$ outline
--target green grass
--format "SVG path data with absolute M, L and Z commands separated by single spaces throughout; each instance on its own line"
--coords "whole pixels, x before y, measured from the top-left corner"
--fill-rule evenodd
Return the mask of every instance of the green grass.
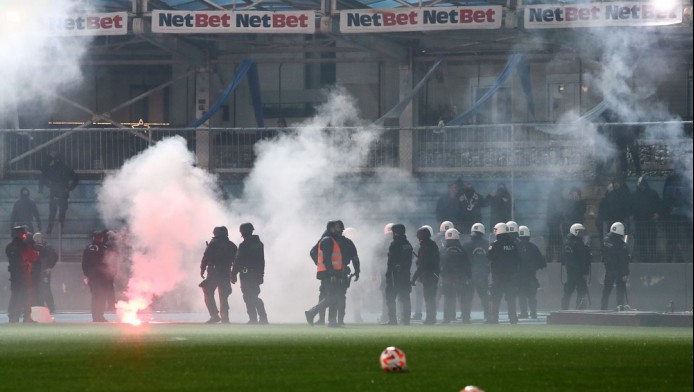
M 391 327 L 360 325 L 338 330 L 298 325 L 272 325 L 268 326 L 165 324 L 131 327 L 116 325 L 0 325 L 0 391 L 202 391 L 457 391 L 472 383 L 488 391 L 692 391 L 692 329 L 666 328 L 592 327 L 529 325 L 471 325 Z M 383 372 L 378 365 L 379 354 L 388 344 L 404 349 L 408 359 L 408 370 L 397 375 Z

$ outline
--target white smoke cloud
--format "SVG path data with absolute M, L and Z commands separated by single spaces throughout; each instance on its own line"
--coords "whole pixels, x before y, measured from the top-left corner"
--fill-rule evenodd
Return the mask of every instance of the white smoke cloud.
M 90 42 L 89 38 L 59 37 L 46 32 L 48 18 L 60 19 L 65 18 L 70 9 L 71 2 L 66 0 L 4 0 L 0 12 L 0 53 L 4 54 L 0 66 L 0 120 L 12 127 L 17 127 L 17 110 L 23 104 L 36 105 L 37 101 L 49 98 L 60 89 L 78 83 L 81 79 L 80 60 Z
M 308 254 L 310 249 L 319 239 L 328 220 L 341 219 L 359 233 L 356 243 L 362 262 L 363 279 L 354 285 L 366 285 L 370 283 L 366 276 L 377 272 L 376 264 L 385 264 L 385 251 L 382 247 L 384 223 L 393 221 L 415 209 L 416 185 L 408 175 L 396 169 L 381 170 L 368 179 L 353 175 L 354 171 L 363 166 L 370 149 L 381 131 L 361 124 L 354 99 L 338 87 L 330 92 L 315 117 L 296 127 L 295 131 L 258 143 L 255 166 L 245 182 L 244 195 L 224 206 L 215 193 L 215 176 L 193 166 L 194 158 L 181 138 L 166 139 L 129 161 L 115 174 L 106 179 L 99 193 L 100 212 L 105 223 L 112 227 L 125 225 L 133 255 L 126 300 L 120 304 L 121 309 L 139 310 L 148 308 L 154 299 L 173 295 L 184 296 L 175 302 L 183 302 L 187 310 L 204 311 L 202 294 L 197 288 L 200 258 L 214 226 L 227 225 L 232 241 L 239 243 L 238 225 L 251 221 L 265 246 L 266 254 L 266 273 L 261 295 L 265 302 L 270 322 L 302 321 L 304 311 L 317 302 L 319 285 L 315 277 L 315 268 Z M 239 288 L 235 285 L 231 297 L 231 319 L 237 321 L 246 319 Z M 327 130 L 330 127 L 351 127 Z

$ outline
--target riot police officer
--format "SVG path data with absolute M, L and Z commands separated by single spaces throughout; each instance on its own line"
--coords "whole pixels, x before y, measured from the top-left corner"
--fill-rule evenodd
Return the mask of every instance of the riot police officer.
M 540 286 L 536 276 L 536 271 L 546 267 L 546 262 L 539 249 L 534 243 L 530 241 L 530 229 L 526 226 L 520 226 L 518 230 L 519 240 L 519 251 L 520 259 L 518 279 L 518 299 L 520 310 L 520 318 L 528 318 L 528 307 L 530 311 L 529 317 L 533 319 L 537 319 L 537 290 Z
M 624 238 L 625 228 L 621 222 L 616 222 L 611 225 L 610 231 L 603 240 L 602 257 L 605 268 L 605 273 L 604 284 L 601 301 L 601 309 L 606 310 L 608 305 L 610 293 L 614 285 L 616 285 L 617 306 L 625 305 L 626 289 L 626 283 L 628 279 L 629 271 L 629 253 Z
M 108 308 L 112 296 L 115 273 L 114 269 L 109 265 L 107 257 L 109 249 L 106 243 L 106 234 L 102 231 L 96 231 L 92 233 L 92 241 L 86 248 L 83 253 L 82 262 L 82 269 L 91 293 L 91 310 L 93 322 L 105 322 L 109 321 L 104 317 L 104 312 Z
M 517 270 L 518 266 L 517 262 L 519 258 L 517 242 L 511 236 L 505 223 L 497 223 L 494 228 L 496 238 L 489 250 L 489 257 L 491 261 L 491 267 L 492 285 L 491 289 L 492 303 L 490 315 L 488 323 L 498 324 L 499 320 L 499 310 L 501 298 L 505 297 L 508 309 L 508 316 L 511 323 L 515 325 L 518 321 L 516 310 L 516 291 L 514 279 L 517 275 Z
M 490 245 L 489 241 L 485 238 L 486 230 L 485 226 L 481 223 L 475 223 L 471 228 L 471 239 L 462 246 L 471 264 L 471 279 L 463 288 L 461 299 L 462 320 L 464 324 L 471 322 L 471 310 L 474 293 L 476 291 L 481 303 L 484 313 L 485 320 L 489 320 L 489 287 L 490 261 L 488 255 Z
M 440 259 L 441 265 L 441 271 L 442 289 L 444 300 L 444 306 L 443 323 L 449 323 L 455 320 L 457 299 L 461 297 L 460 293 L 471 277 L 471 268 L 469 260 L 461 245 L 459 232 L 454 228 L 449 228 L 445 233 L 445 248 L 442 250 Z
M 436 297 L 438 286 L 440 266 L 440 255 L 438 247 L 435 242 L 431 239 L 432 231 L 430 228 L 424 226 L 417 230 L 417 237 L 420 242 L 420 247 L 417 255 L 416 270 L 412 277 L 411 284 L 414 286 L 418 280 L 422 283 L 424 300 L 426 311 L 426 317 L 423 324 L 436 324 L 436 314 L 437 310 Z
M 344 319 L 346 311 L 346 303 L 347 291 L 351 284 L 352 276 L 355 282 L 359 281 L 360 271 L 360 262 L 356 247 L 353 241 L 345 235 L 345 227 L 342 221 L 338 219 L 339 231 L 339 236 L 336 238 L 343 252 L 343 273 L 339 280 L 339 290 L 337 310 L 337 325 L 344 328 Z M 353 275 L 349 265 L 351 264 L 354 271 Z M 354 229 L 351 229 L 352 234 Z
M 204 280 L 199 285 L 203 291 L 205 303 L 211 318 L 206 323 L 211 324 L 219 322 L 229 323 L 229 309 L 228 298 L 232 291 L 230 282 L 231 274 L 231 269 L 236 257 L 237 247 L 228 237 L 228 229 L 224 226 L 220 226 L 213 229 L 213 237 L 207 246 L 203 255 L 200 266 L 200 275 Z M 214 295 L 215 291 L 218 291 L 220 302 L 220 307 L 218 310 Z M 204 276 L 207 271 L 207 277 Z
M 340 283 L 343 273 L 343 257 L 342 250 L 336 238 L 341 234 L 340 224 L 336 221 L 329 221 L 326 226 L 327 235 L 321 239 L 318 248 L 317 260 L 316 264 L 317 268 L 316 278 L 319 279 L 326 290 L 326 296 L 314 307 L 304 312 L 307 322 L 313 326 L 315 316 L 326 309 L 328 310 L 329 327 L 334 328 L 339 327 L 337 320 L 337 306 L 339 305 Z
M 386 284 L 385 291 L 386 301 L 388 312 L 388 320 L 384 324 L 396 325 L 398 321 L 397 317 L 396 300 L 400 303 L 401 309 L 401 313 L 400 322 L 405 325 L 410 324 L 410 315 L 411 307 L 410 294 L 411 290 L 410 279 L 410 271 L 412 263 L 413 251 L 412 246 L 406 237 L 406 230 L 404 224 L 393 224 L 391 228 L 392 237 L 393 239 L 389 247 L 387 257 L 387 267 L 385 275 L 385 280 Z
M 8 270 L 10 274 L 10 299 L 8 309 L 8 317 L 10 323 L 18 323 L 21 316 L 24 323 L 32 323 L 36 322 L 31 318 L 31 271 L 33 266 L 32 263 L 38 259 L 38 254 L 28 242 L 28 234 L 26 226 L 16 226 L 11 229 L 12 240 L 6 247 L 6 253 L 9 263 Z
M 244 223 L 240 225 L 239 230 L 243 240 L 239 245 L 233 265 L 231 273 L 231 283 L 235 284 L 240 273 L 240 278 L 241 290 L 249 318 L 248 324 L 268 324 L 264 303 L 259 297 L 260 289 L 260 285 L 263 284 L 265 264 L 264 253 L 264 245 L 260 240 L 258 235 L 253 235 L 254 227 L 251 223 Z
M 35 281 L 35 293 L 33 303 L 38 306 L 47 306 L 51 314 L 55 312 L 55 304 L 51 289 L 51 272 L 58 261 L 59 257 L 56 251 L 45 240 L 44 236 L 40 233 L 33 234 L 34 249 L 38 252 L 39 258 L 32 271 Z
M 562 266 L 566 272 L 566 280 L 564 284 L 563 296 L 561 300 L 561 306 L 563 310 L 568 310 L 571 297 L 575 290 L 577 294 L 576 303 L 577 308 L 585 308 L 584 300 L 587 293 L 587 281 L 590 271 L 590 266 L 592 255 L 588 246 L 583 243 L 583 235 L 585 228 L 581 223 L 575 223 L 570 228 L 569 234 L 564 245 L 562 255 Z

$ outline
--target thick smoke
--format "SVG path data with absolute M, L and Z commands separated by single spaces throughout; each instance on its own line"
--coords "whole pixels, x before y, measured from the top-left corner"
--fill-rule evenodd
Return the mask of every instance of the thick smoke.
M 204 311 L 202 295 L 197 288 L 200 256 L 213 227 L 224 224 L 228 227 L 232 241 L 239 243 L 238 226 L 244 222 L 252 222 L 265 245 L 266 273 L 261 295 L 265 302 L 271 322 L 302 321 L 304 311 L 317 302 L 318 282 L 315 278 L 315 267 L 308 255 L 310 248 L 319 240 L 328 220 L 342 219 L 346 225 L 356 228 L 356 242 L 362 262 L 362 279 L 354 285 L 374 284 L 367 277 L 378 270 L 377 264 L 385 264 L 385 251 L 382 247 L 383 225 L 414 210 L 416 186 L 409 176 L 396 169 L 382 170 L 369 177 L 353 175 L 363 165 L 380 130 L 361 125 L 354 99 L 338 88 L 329 92 L 325 103 L 317 109 L 317 115 L 289 132 L 256 145 L 257 161 L 245 184 L 243 195 L 223 206 L 215 192 L 215 177 L 194 166 L 194 158 L 180 138 L 164 140 L 125 164 L 119 172 L 107 178 L 99 195 L 102 217 L 108 225 L 125 225 L 132 250 L 131 275 L 126 295 L 130 303 L 122 302 L 120 308 L 146 309 L 156 297 L 171 295 L 174 290 L 189 309 Z M 246 317 L 238 284 L 231 296 L 231 321 L 244 321 Z
M 0 127 L 18 128 L 18 111 L 22 105 L 35 105 L 43 100 L 50 101 L 52 94 L 65 87 L 79 82 L 81 78 L 80 60 L 90 40 L 84 38 L 58 37 L 46 31 L 48 18 L 56 20 L 64 19 L 69 11 L 71 2 L 66 0 L 4 0 L 0 12 L 0 51 L 3 55 L 0 65 Z
M 213 227 L 224 224 L 226 214 L 217 200 L 215 178 L 207 172 L 194 166 L 194 157 L 188 150 L 184 139 L 177 137 L 162 141 L 129 161 L 115 174 L 106 178 L 99 193 L 99 202 L 102 218 L 109 227 L 122 227 L 118 238 L 127 238 L 126 244 L 120 244 L 122 259 L 130 258 L 130 274 L 126 294 L 127 300 L 117 305 L 121 320 L 126 318 L 125 313 L 149 308 L 153 301 L 177 288 L 195 286 L 199 281 L 199 263 L 205 241 L 209 239 Z

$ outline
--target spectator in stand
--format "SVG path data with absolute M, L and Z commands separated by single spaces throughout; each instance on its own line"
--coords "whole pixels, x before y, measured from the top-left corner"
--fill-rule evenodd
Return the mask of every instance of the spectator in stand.
M 562 245 L 563 241 L 562 230 L 563 214 L 565 201 L 563 196 L 564 186 L 562 179 L 556 179 L 549 193 L 547 204 L 546 221 L 547 232 L 548 240 L 547 238 L 546 256 L 547 262 L 559 261 L 562 250 Z
M 46 234 L 51 234 L 55 218 L 57 212 L 61 231 L 64 225 L 65 217 L 68 206 L 69 193 L 75 188 L 79 182 L 79 178 L 72 168 L 65 164 L 61 156 L 57 152 L 53 151 L 49 155 L 51 160 L 48 166 L 42 171 L 39 183 L 39 193 L 42 193 L 44 186 L 48 188 L 50 192 L 49 215 L 48 226 L 46 230 Z
M 510 221 L 512 217 L 513 199 L 504 183 L 499 183 L 495 191 L 488 194 L 485 199 L 490 208 L 490 227 L 493 227 L 496 223 Z
M 577 187 L 572 187 L 565 202 L 565 211 L 563 221 L 562 232 L 567 232 L 573 223 L 584 223 L 584 218 L 586 210 L 587 209 L 585 200 L 582 199 L 581 190 Z
M 598 215 L 598 219 L 601 224 L 599 228 L 601 235 L 604 235 L 609 227 L 616 222 L 628 222 L 632 216 L 633 204 L 632 195 L 629 189 L 622 179 L 615 179 L 608 185 L 608 189 L 604 197 L 600 203 Z
M 23 186 L 20 191 L 20 198 L 15 203 L 11 212 L 10 229 L 11 229 L 17 226 L 26 226 L 29 232 L 34 232 L 33 220 L 36 220 L 37 225 L 39 232 L 41 229 L 41 222 L 36 203 L 31 198 L 29 189 Z
M 666 178 L 663 190 L 662 211 L 661 226 L 665 233 L 666 239 L 666 262 L 692 262 L 692 253 L 691 249 L 692 241 L 692 199 L 691 176 L 688 180 L 677 168 L 675 172 Z
M 440 222 L 448 221 L 453 222 L 454 226 L 457 228 L 461 226 L 461 216 L 460 205 L 458 201 L 460 189 L 458 183 L 454 182 L 454 183 L 449 184 L 447 194 L 441 195 L 437 201 L 436 212 L 437 221 Z
M 633 212 L 635 228 L 635 248 L 633 253 L 637 262 L 657 262 L 656 255 L 656 246 L 657 224 L 660 217 L 661 207 L 661 199 L 657 192 L 649 187 L 648 181 L 643 176 L 638 179 L 636 191 L 633 194 Z
M 467 182 L 464 185 L 463 190 L 459 197 L 459 206 L 461 210 L 461 221 L 459 232 L 465 233 L 469 233 L 473 224 L 481 221 L 481 208 L 486 206 L 485 204 L 485 200 L 480 194 L 476 192 L 474 187 L 471 183 Z

